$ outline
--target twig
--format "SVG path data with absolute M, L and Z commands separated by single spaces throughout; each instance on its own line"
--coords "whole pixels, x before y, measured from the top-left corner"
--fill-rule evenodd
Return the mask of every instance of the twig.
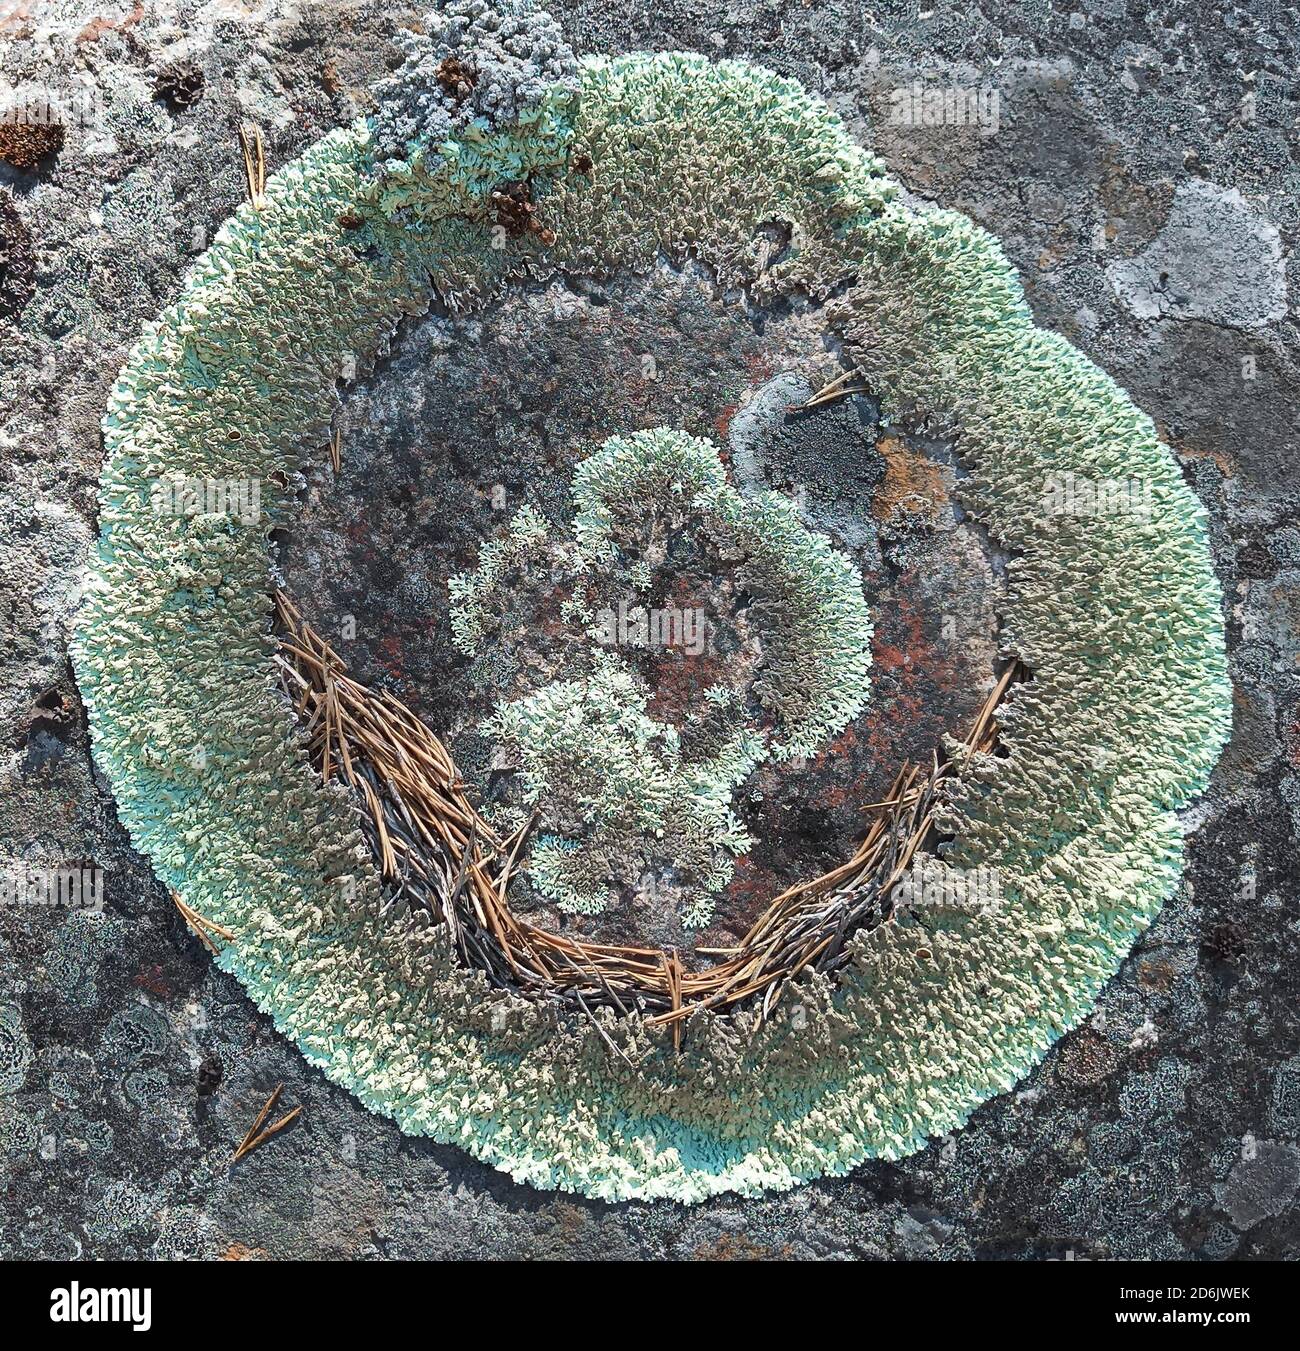
M 257 1117 L 230 1160 L 232 1164 L 244 1156 L 253 1146 L 253 1142 L 263 1123 L 280 1098 L 283 1088 L 283 1084 L 279 1083 L 262 1108 Z
M 241 124 L 238 132 L 243 159 L 248 197 L 255 209 L 261 209 L 265 203 L 265 189 L 267 176 L 264 143 L 260 127 L 253 125 L 251 129 Z

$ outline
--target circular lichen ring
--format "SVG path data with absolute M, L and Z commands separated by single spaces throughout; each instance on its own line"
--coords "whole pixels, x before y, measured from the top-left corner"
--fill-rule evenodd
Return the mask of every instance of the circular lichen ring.
M 550 20 L 467 3 L 414 49 L 377 117 L 324 137 L 237 212 L 133 351 L 109 401 L 100 538 L 73 654 L 100 762 L 134 841 L 187 905 L 233 935 L 218 958 L 311 1062 L 407 1130 L 458 1144 L 523 1181 L 611 1198 L 704 1196 L 782 1187 L 916 1149 L 1029 1072 L 1059 1035 L 1078 1023 L 1181 876 L 1179 807 L 1202 788 L 1224 740 L 1228 705 L 1220 611 L 1201 511 L 1151 424 L 1105 374 L 1063 340 L 1034 327 L 1018 283 L 994 240 L 959 215 L 912 205 L 818 99 L 759 68 L 676 53 L 575 61 Z M 722 287 L 813 297 L 888 410 L 921 403 L 956 417 L 970 464 L 965 503 L 1015 555 L 1004 642 L 1033 672 L 1002 711 L 1006 754 L 972 761 L 947 823 L 954 835 L 941 867 L 995 869 L 1002 899 L 985 910 L 937 907 L 923 928 L 896 923 L 858 934 L 839 979 L 807 978 L 788 1017 L 696 1015 L 682 1051 L 636 1018 L 557 1026 L 543 1010 L 458 965 L 438 929 L 379 923 L 378 881 L 338 789 L 322 787 L 273 676 L 268 531 L 292 524 L 298 456 L 326 436 L 339 378 L 371 363 L 401 318 L 427 307 L 431 283 L 447 305 L 464 309 L 539 267 L 601 274 L 692 252 L 716 269 Z M 231 511 L 174 512 L 175 484 L 256 484 L 261 506 L 252 524 Z M 492 194 L 527 179 L 541 227 L 501 233 Z M 1120 480 L 1136 487 L 1127 512 L 1076 511 L 1071 486 Z M 440 92 L 427 64 L 454 51 L 479 78 Z M 770 266 L 760 242 L 773 221 L 789 230 L 790 247 Z M 625 1055 L 606 1053 L 612 1029 Z

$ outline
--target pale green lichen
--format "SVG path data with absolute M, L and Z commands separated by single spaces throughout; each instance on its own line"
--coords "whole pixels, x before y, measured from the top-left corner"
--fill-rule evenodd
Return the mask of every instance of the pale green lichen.
M 550 542 L 550 528 L 544 517 L 531 505 L 526 505 L 514 516 L 505 535 L 484 545 L 480 551 L 477 565 L 472 573 L 456 575 L 449 579 L 448 586 L 451 602 L 451 618 L 454 644 L 464 654 L 472 656 L 478 651 L 498 614 L 502 588 L 510 576 Z
M 1183 849 L 1176 810 L 1203 787 L 1226 736 L 1229 708 L 1220 609 L 1201 510 L 1151 423 L 1109 378 L 1063 340 L 1036 330 L 1013 272 L 993 239 L 959 215 L 909 206 L 823 104 L 785 79 L 737 63 L 660 53 L 584 61 L 577 100 L 566 90 L 526 132 L 493 127 L 464 161 L 453 156 L 394 185 L 378 178 L 365 123 L 330 135 L 270 181 L 265 208 L 242 207 L 133 351 L 109 401 L 99 543 L 74 652 L 100 762 L 134 842 L 187 902 L 237 935 L 219 959 L 309 1060 L 408 1131 L 459 1144 L 523 1181 L 614 1198 L 753 1193 L 915 1150 L 1023 1076 L 1081 1018 L 1179 879 Z M 377 879 L 339 792 L 322 789 L 272 675 L 267 530 L 291 521 L 293 504 L 274 488 L 305 446 L 324 438 L 340 371 L 372 357 L 400 317 L 425 307 L 428 276 L 457 305 L 493 292 L 534 242 L 492 249 L 485 191 L 532 171 L 558 242 L 549 262 L 574 271 L 651 267 L 659 251 L 707 259 L 725 285 L 829 297 L 828 322 L 891 409 L 916 401 L 958 415 L 972 464 L 967 503 L 1016 554 L 1006 639 L 1034 671 L 1005 711 L 1006 756 L 973 765 L 953 815 L 952 865 L 995 869 L 1003 902 L 987 913 L 951 913 L 928 929 L 896 922 L 856 936 L 836 984 L 810 976 L 759 1026 L 751 1014 L 691 1019 L 681 1056 L 637 1019 L 598 1015 L 629 1058 L 612 1057 L 585 1021 L 554 1028 L 551 1013 L 457 966 L 439 929 L 381 921 Z M 261 479 L 266 517 L 258 528 L 215 517 L 163 518 L 150 511 L 149 483 L 165 474 Z M 1046 474 L 1149 483 L 1150 518 L 1045 516 L 1038 508 Z M 793 229 L 788 257 L 762 272 L 761 227 L 775 219 Z M 336 221 L 359 202 L 368 213 L 363 256 Z M 592 156 L 592 173 L 559 177 L 574 149 Z
M 712 913 L 712 898 L 731 878 L 729 857 L 746 853 L 753 843 L 731 809 L 731 793 L 763 757 L 763 743 L 745 728 L 735 728 L 727 744 L 706 760 L 685 759 L 678 729 L 647 716 L 648 689 L 614 657 L 597 653 L 589 676 L 554 682 L 528 696 L 503 704 L 485 724 L 483 730 L 521 760 L 528 802 L 562 803 L 558 824 L 564 836 L 544 835 L 529 860 L 537 888 L 569 913 L 598 913 L 607 907 L 617 877 L 642 871 L 633 861 L 654 842 L 661 842 L 679 871 L 697 880 L 699 892 L 687 912 L 690 927 L 706 925 Z
M 755 597 L 754 616 L 767 633 L 767 669 L 755 688 L 776 718 L 779 735 L 769 748 L 777 760 L 811 754 L 861 712 L 869 684 L 871 622 L 860 579 L 847 559 L 824 536 L 804 527 L 793 504 L 775 493 L 742 494 L 728 482 L 715 450 L 702 441 L 665 427 L 610 441 L 576 468 L 574 487 L 576 540 L 589 567 L 615 567 L 622 535 L 635 534 L 647 518 L 680 514 L 709 536 L 719 554 L 739 559 L 738 580 Z M 627 582 L 644 587 L 649 577 L 629 571 Z
M 702 711 L 679 728 L 646 715 L 651 691 L 612 653 L 597 651 L 580 654 L 590 666 L 577 679 L 561 678 L 502 705 L 481 729 L 521 765 L 528 802 L 544 806 L 545 831 L 525 861 L 539 890 L 569 913 L 599 914 L 615 896 L 617 884 L 656 871 L 656 855 L 686 887 L 683 915 L 689 928 L 710 923 L 715 897 L 732 880 L 732 860 L 753 845 L 732 809 L 733 794 L 763 760 L 810 753 L 849 723 L 867 700 L 871 625 L 859 578 L 826 538 L 803 527 L 790 503 L 772 493 L 746 498 L 729 484 L 715 447 L 685 434 L 662 427 L 611 440 L 577 466 L 573 480 L 575 546 L 551 542 L 545 522 L 532 507 L 519 512 L 505 535 L 484 545 L 475 571 L 450 580 L 453 631 L 462 650 L 474 655 L 502 607 L 502 583 L 533 556 L 568 563 L 574 590 L 612 582 L 615 591 L 649 591 L 668 537 L 689 526 L 737 568 L 738 584 L 755 598 L 750 608 L 765 632 L 765 672 L 754 689 L 775 715 L 775 740 L 742 711 L 743 689 L 709 687 Z M 618 641 L 594 607 L 571 596 L 568 604 L 596 642 Z

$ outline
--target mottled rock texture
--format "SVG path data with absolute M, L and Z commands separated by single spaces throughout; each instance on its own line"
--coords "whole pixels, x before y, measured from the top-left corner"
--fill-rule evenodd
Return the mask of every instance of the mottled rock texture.
M 63 653 L 79 555 L 93 534 L 98 417 L 127 340 L 173 292 L 185 259 L 242 194 L 233 126 L 242 114 L 266 127 L 274 165 L 359 109 L 399 15 L 369 18 L 344 6 L 275 11 L 263 29 L 217 24 L 213 44 L 128 15 L 48 10 L 105 94 L 102 120 L 74 131 L 52 164 L 0 173 L 37 252 L 36 292 L 22 307 L 4 369 L 4 588 L 14 622 L 6 687 L 4 846 L 10 857 L 96 858 L 108 875 L 106 916 L 5 914 L 2 1094 L 12 1170 L 3 1247 L 16 1253 L 301 1255 L 1064 1256 L 1290 1255 L 1295 1142 L 1300 1095 L 1295 1026 L 1295 831 L 1300 805 L 1294 675 L 1300 534 L 1289 473 L 1294 449 L 1295 329 L 1283 312 L 1295 226 L 1293 39 L 1282 17 L 1183 10 L 1151 17 L 1043 7 L 917 19 L 905 11 L 667 4 L 648 20 L 613 5 L 565 26 L 592 49 L 691 46 L 760 60 L 821 89 L 916 193 L 967 212 L 998 234 L 1023 275 L 1038 321 L 1065 334 L 1115 376 L 1160 423 L 1215 524 L 1217 560 L 1228 600 L 1238 725 L 1207 800 L 1191 817 L 1188 878 L 1103 999 L 1091 1026 L 1066 1039 L 1018 1094 L 989 1104 L 962 1133 L 899 1165 L 875 1165 L 774 1201 L 713 1201 L 696 1210 L 578 1203 L 517 1188 L 451 1150 L 407 1140 L 305 1069 L 185 933 L 161 890 L 128 851 L 92 769 Z M 916 81 L 997 89 L 999 129 L 895 124 L 891 91 Z M 231 1172 L 224 1163 L 270 1084 L 307 1106 L 302 1126 Z M 205 69 L 204 94 L 183 110 L 153 96 L 158 70 L 184 57 Z M 41 21 L 3 33 L 5 72 L 41 73 Z M 1203 208 L 1236 192 L 1230 212 Z

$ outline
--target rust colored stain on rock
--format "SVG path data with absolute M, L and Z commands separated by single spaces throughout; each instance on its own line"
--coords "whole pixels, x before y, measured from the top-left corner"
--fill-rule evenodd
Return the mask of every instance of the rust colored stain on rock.
M 875 495 L 872 510 L 878 520 L 887 520 L 900 510 L 913 514 L 924 511 L 927 516 L 933 517 L 947 496 L 941 467 L 898 438 L 882 435 L 876 446 L 886 463 L 885 477 Z

